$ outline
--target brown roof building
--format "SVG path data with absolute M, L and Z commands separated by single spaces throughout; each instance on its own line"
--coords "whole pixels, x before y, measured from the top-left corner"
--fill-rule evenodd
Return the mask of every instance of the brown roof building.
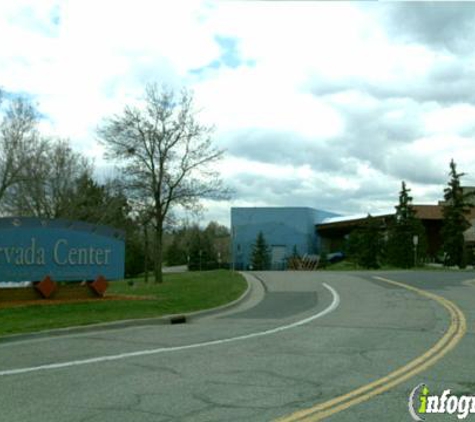
M 356 216 L 354 217 L 336 217 L 327 219 L 316 226 L 317 232 L 321 239 L 321 243 L 322 249 L 331 252 L 342 251 L 346 240 L 351 232 L 362 225 L 368 216 Z M 430 258 L 435 258 L 440 251 L 442 246 L 441 230 L 443 223 L 443 203 L 441 202 L 437 205 L 412 205 L 416 212 L 416 217 L 420 219 L 425 229 L 427 238 L 428 248 L 428 254 Z M 465 233 L 465 239 L 468 244 L 475 245 L 475 208 L 473 208 L 467 216 L 467 220 L 473 225 Z M 389 214 L 374 215 L 372 217 L 380 221 L 383 229 L 394 219 L 395 213 Z

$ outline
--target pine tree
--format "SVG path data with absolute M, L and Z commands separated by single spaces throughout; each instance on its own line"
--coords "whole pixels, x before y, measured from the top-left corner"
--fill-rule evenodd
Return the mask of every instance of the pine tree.
M 443 244 L 443 248 L 445 256 L 444 264 L 448 266 L 457 266 L 464 269 L 466 265 L 465 254 L 465 245 L 464 232 L 471 226 L 467 219 L 467 215 L 473 206 L 470 200 L 474 197 L 474 192 L 464 193 L 460 180 L 466 173 L 457 173 L 456 164 L 452 158 L 450 165 L 450 179 L 447 187 L 444 191 L 445 204 L 443 210 L 444 221 L 442 230 Z
M 175 232 L 173 238 L 172 243 L 167 247 L 165 254 L 165 259 L 168 266 L 172 266 L 183 265 L 187 263 L 187 253 L 183 245 L 182 233 Z
M 292 250 L 292 254 L 291 258 L 298 259 L 300 259 L 300 254 L 299 256 L 297 245 L 294 245 Z
M 373 268 L 375 269 L 380 267 L 380 260 L 382 255 L 383 243 L 380 223 L 369 214 L 363 225 L 352 233 L 351 232 L 349 243 L 349 250 L 355 259 L 358 265 L 365 268 Z
M 388 263 L 397 267 L 406 268 L 411 268 L 416 264 L 414 250 L 415 247 L 413 242 L 414 236 L 418 236 L 418 252 L 417 256 L 420 260 L 425 254 L 426 250 L 425 230 L 420 220 L 416 218 L 416 212 L 412 205 L 412 198 L 409 194 L 411 189 L 407 189 L 405 182 L 403 180 L 399 198 L 399 203 L 396 207 L 396 211 L 395 218 L 389 228 L 388 233 L 387 249 L 386 250 Z
M 212 241 L 208 233 L 206 233 L 197 226 L 193 226 L 191 230 L 188 248 L 188 252 L 190 259 L 188 267 L 189 271 L 204 270 L 209 270 L 217 268 L 217 255 Z
M 270 267 L 270 255 L 269 248 L 263 234 L 260 230 L 256 239 L 256 243 L 253 246 L 251 258 L 251 263 L 254 270 L 268 270 Z

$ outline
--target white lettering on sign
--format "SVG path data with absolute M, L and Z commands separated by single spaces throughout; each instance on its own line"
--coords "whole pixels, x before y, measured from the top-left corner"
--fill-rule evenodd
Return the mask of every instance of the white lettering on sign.
M 36 238 L 32 238 L 30 246 L 25 248 L 23 247 L 0 247 L 0 259 L 2 255 L 4 259 L 7 264 L 24 265 L 45 265 L 45 253 L 44 248 L 37 246 Z
M 62 266 L 71 265 L 69 266 L 86 265 L 110 265 L 111 248 L 100 248 L 88 247 L 76 248 L 68 247 L 68 241 L 65 239 L 60 239 L 54 244 L 53 253 L 53 262 L 58 265 Z M 12 246 L 0 247 L 0 264 L 3 262 L 17 266 L 45 265 L 45 248 L 38 246 L 36 238 L 31 238 L 30 245 L 26 247 L 22 246 Z
M 104 249 L 91 247 L 79 248 L 68 248 L 68 243 L 66 239 L 60 239 L 55 243 L 53 254 L 54 262 L 59 265 L 109 265 L 111 249 Z
M 59 254 L 59 246 L 62 244 L 66 244 L 67 246 L 67 242 L 65 239 L 61 239 L 57 241 L 55 245 L 53 254 L 54 262 L 59 265 L 66 265 L 68 261 L 64 260 L 64 263 L 61 259 L 60 261 Z

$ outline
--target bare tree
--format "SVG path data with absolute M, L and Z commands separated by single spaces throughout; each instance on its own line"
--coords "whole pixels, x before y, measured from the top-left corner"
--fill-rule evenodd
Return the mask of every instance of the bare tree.
M 9 190 L 22 181 L 31 180 L 31 176 L 24 170 L 28 165 L 37 161 L 45 149 L 45 143 L 39 136 L 37 129 L 38 116 L 35 108 L 28 100 L 21 98 L 11 100 L 0 124 L 0 203 L 3 202 L 5 196 Z
M 24 175 L 18 182 L 8 190 L 4 202 L 4 209 L 11 214 L 26 215 L 49 218 L 67 217 L 71 212 L 70 208 L 74 206 L 74 199 L 81 192 L 77 192 L 77 182 L 82 177 L 90 177 L 93 171 L 91 162 L 79 153 L 73 151 L 68 140 L 49 140 L 43 139 L 41 150 L 36 155 L 36 159 L 24 161 L 20 174 Z
M 154 230 L 154 273 L 156 282 L 162 282 L 163 237 L 164 225 L 172 208 L 178 205 L 188 209 L 197 209 L 202 198 L 224 198 L 230 193 L 224 188 L 218 173 L 211 166 L 223 157 L 223 151 L 214 147 L 210 137 L 213 129 L 197 122 L 192 93 L 184 89 L 178 96 L 171 90 L 163 88 L 159 89 L 154 83 L 146 86 L 145 97 L 141 107 L 126 106 L 122 114 L 107 118 L 98 129 L 99 137 L 106 148 L 106 158 L 117 160 L 123 171 L 125 181 L 130 194 L 134 199 L 151 205 Z

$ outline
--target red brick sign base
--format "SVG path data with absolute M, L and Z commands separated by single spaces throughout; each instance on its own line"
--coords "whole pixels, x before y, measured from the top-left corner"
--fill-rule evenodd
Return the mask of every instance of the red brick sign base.
M 0 302 L 41 300 L 45 299 L 62 301 L 69 300 L 98 298 L 97 299 L 103 298 L 108 286 L 108 282 L 104 277 L 100 276 L 93 282 L 81 283 L 66 283 L 58 284 L 47 275 L 41 282 L 34 283 L 32 287 L 14 288 L 0 288 Z

